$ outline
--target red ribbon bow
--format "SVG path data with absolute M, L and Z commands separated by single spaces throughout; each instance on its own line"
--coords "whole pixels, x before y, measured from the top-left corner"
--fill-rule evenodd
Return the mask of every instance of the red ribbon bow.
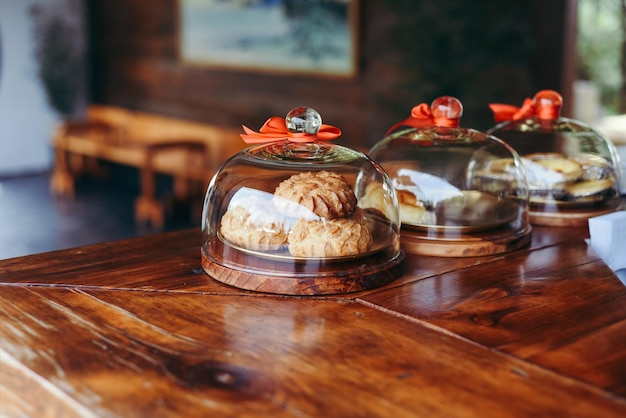
M 542 90 L 535 95 L 533 99 L 526 98 L 520 108 L 513 105 L 495 103 L 488 105 L 494 114 L 494 118 L 496 123 L 513 120 L 514 121 L 530 118 L 536 116 L 540 119 L 547 120 L 553 120 L 559 117 L 562 104 L 562 98 L 559 93 L 551 90 Z
M 499 122 L 513 120 L 515 121 L 533 117 L 536 113 L 535 105 L 532 99 L 526 98 L 521 107 L 506 104 L 494 103 L 489 105 L 490 109 L 493 110 L 495 122 Z
M 316 134 L 312 134 L 299 132 L 290 132 L 287 127 L 285 119 L 280 117 L 275 116 L 270 118 L 264 123 L 259 132 L 254 131 L 245 126 L 242 126 L 246 134 L 239 134 L 246 143 L 254 144 L 274 142 L 286 140 L 291 142 L 304 143 L 313 142 L 317 140 L 327 141 L 335 139 L 341 135 L 341 130 L 333 126 L 325 124 L 321 125 L 319 130 Z
M 410 117 L 392 126 L 387 132 L 385 136 L 389 135 L 393 131 L 400 126 L 407 126 L 415 128 L 432 127 L 431 126 L 457 128 L 460 124 L 460 118 L 434 117 L 431 107 L 427 103 L 422 103 L 412 108 Z

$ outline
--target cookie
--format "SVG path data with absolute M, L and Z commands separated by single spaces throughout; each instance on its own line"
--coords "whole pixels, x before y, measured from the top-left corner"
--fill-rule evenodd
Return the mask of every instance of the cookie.
M 582 168 L 579 173 L 574 173 L 575 169 L 567 175 L 551 168 L 552 164 L 557 165 L 556 169 L 563 159 L 559 159 L 552 163 L 545 163 L 549 159 L 541 160 L 542 163 L 525 158 L 521 158 L 525 167 L 528 185 L 532 193 L 541 193 L 559 191 L 564 190 L 567 185 L 575 181 L 582 171 Z M 569 171 L 566 167 L 564 171 Z
M 581 166 L 576 162 L 566 158 L 545 158 L 543 159 L 539 159 L 533 160 L 538 164 L 554 172 L 559 173 L 562 175 L 564 181 L 573 181 L 577 179 L 582 176 L 583 170 Z
M 583 169 L 583 174 L 579 180 L 586 181 L 606 179 L 612 179 L 614 182 L 615 174 L 610 164 L 606 159 L 598 155 L 586 154 L 579 154 L 570 158 L 581 166 Z
M 318 172 L 307 172 L 294 175 L 279 184 L 274 192 L 276 207 L 284 214 L 291 216 L 297 210 L 297 206 L 301 206 L 311 211 L 319 217 L 328 219 L 348 217 L 354 212 L 357 202 L 353 189 L 343 176 L 337 173 L 325 171 Z
M 567 187 L 567 191 L 569 195 L 575 198 L 591 196 L 604 191 L 612 187 L 614 183 L 611 179 L 600 179 L 598 180 L 591 180 L 578 182 L 573 185 Z
M 290 254 L 295 257 L 319 258 L 351 256 L 361 254 L 370 250 L 373 244 L 373 238 L 367 226 L 357 220 L 349 218 L 338 218 L 323 220 L 312 220 L 300 219 L 294 225 L 288 236 Z

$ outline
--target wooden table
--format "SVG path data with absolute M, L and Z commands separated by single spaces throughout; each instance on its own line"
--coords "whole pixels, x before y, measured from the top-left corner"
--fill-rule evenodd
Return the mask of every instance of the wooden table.
M 475 258 L 442 258 L 407 255 L 402 277 L 381 288 L 357 293 L 318 297 L 286 297 L 251 292 L 229 287 L 209 278 L 200 267 L 201 231 L 189 230 L 0 261 L 0 416 L 194 417 L 223 416 L 372 417 L 424 416 L 429 417 L 626 417 L 626 287 L 586 244 L 587 228 L 534 228 L 530 247 L 509 253 Z

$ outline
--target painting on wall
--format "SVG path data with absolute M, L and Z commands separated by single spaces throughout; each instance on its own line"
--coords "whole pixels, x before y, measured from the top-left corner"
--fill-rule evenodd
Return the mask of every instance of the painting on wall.
M 358 0 L 179 0 L 179 57 L 185 64 L 206 66 L 239 70 L 272 72 L 286 74 L 309 74 L 334 77 L 353 77 L 357 70 L 357 42 Z

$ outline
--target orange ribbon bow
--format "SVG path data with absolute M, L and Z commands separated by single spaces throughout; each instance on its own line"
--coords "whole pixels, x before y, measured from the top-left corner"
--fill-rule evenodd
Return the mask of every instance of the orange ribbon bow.
M 290 132 L 287 127 L 285 119 L 280 117 L 275 116 L 270 118 L 264 123 L 259 132 L 254 131 L 245 126 L 242 126 L 246 134 L 239 134 L 245 142 L 251 144 L 256 144 L 274 142 L 286 140 L 291 142 L 304 143 L 313 142 L 317 140 L 333 140 L 341 135 L 341 130 L 333 126 L 325 124 L 321 125 L 319 130 L 316 134 L 312 134 L 301 132 Z
M 422 103 L 412 108 L 410 117 L 402 121 L 397 123 L 390 128 L 385 135 L 386 136 L 400 126 L 407 126 L 415 128 L 430 127 L 434 126 L 456 128 L 460 126 L 460 117 L 453 118 L 447 117 L 435 117 L 429 105 L 425 103 Z
M 494 114 L 494 118 L 496 123 L 513 120 L 514 121 L 530 118 L 536 116 L 540 119 L 547 120 L 553 120 L 559 117 L 562 104 L 562 98 L 560 94 L 551 90 L 542 90 L 535 95 L 533 99 L 526 98 L 520 108 L 513 105 L 495 103 L 488 105 Z

